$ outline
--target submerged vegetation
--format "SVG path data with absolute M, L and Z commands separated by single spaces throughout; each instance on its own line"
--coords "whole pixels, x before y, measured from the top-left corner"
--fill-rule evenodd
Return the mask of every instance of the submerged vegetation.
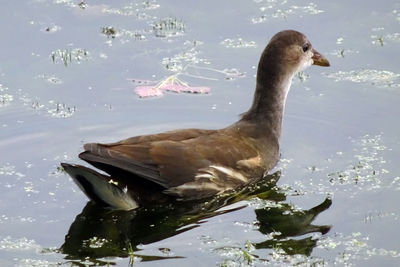
M 88 50 L 79 48 L 75 48 L 70 50 L 68 49 L 58 49 L 50 53 L 52 54 L 50 55 L 52 60 L 54 64 L 61 62 L 66 66 L 70 63 L 75 62 L 79 63 L 83 60 L 87 60 L 89 56 Z
M 170 37 L 183 35 L 185 31 L 185 25 L 182 20 L 179 20 L 175 18 L 166 18 L 153 23 L 152 28 L 153 32 L 156 37 Z
M 14 96 L 7 93 L 6 93 L 8 90 L 9 89 L 1 84 L 0 85 L 0 107 L 5 106 L 6 106 L 11 102 L 14 100 Z
M 115 38 L 117 34 L 117 30 L 113 27 L 109 26 L 105 27 L 102 27 L 101 29 L 101 33 L 107 36 L 107 38 Z
M 327 77 L 334 79 L 336 81 L 348 81 L 356 83 L 369 83 L 377 87 L 390 88 L 396 88 L 400 87 L 400 73 L 396 73 L 389 71 L 384 70 L 368 69 L 361 69 L 363 70 L 340 71 L 333 73 L 328 74 Z
M 58 103 L 51 102 L 49 103 L 55 105 L 55 108 L 52 108 L 48 109 L 48 113 L 52 115 L 50 116 L 57 117 L 64 117 L 62 118 L 70 117 L 75 113 L 76 109 L 76 107 L 74 106 L 67 106 L 66 104 L 57 102 Z

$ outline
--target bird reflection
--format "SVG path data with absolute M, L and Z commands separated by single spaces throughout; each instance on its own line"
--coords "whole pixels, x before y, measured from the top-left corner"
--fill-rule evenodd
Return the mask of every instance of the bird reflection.
M 257 249 L 266 248 L 280 248 L 284 250 L 286 254 L 291 255 L 297 254 L 310 255 L 317 242 L 317 240 L 310 237 L 299 239 L 290 239 L 290 237 L 302 236 L 309 233 L 318 232 L 325 234 L 330 230 L 330 226 L 325 225 L 319 226 L 311 224 L 318 214 L 329 208 L 332 202 L 328 197 L 322 203 L 315 207 L 308 210 L 294 210 L 291 204 L 283 203 L 278 207 L 259 209 L 255 210 L 260 232 L 267 235 L 273 236 L 273 239 L 260 243 L 254 244 Z
M 258 229 L 261 233 L 268 236 L 267 241 L 254 244 L 256 249 L 275 248 L 280 248 L 290 255 L 297 254 L 310 255 L 318 240 L 307 237 L 302 239 L 294 238 L 308 233 L 319 232 L 323 234 L 327 233 L 331 227 L 325 225 L 319 226 L 311 224 L 318 214 L 330 207 L 331 200 L 327 199 L 317 206 L 308 210 L 296 210 L 291 204 L 282 202 L 287 198 L 285 196 L 276 185 L 281 173 L 277 172 L 238 192 L 216 197 L 206 202 L 178 202 L 161 205 L 148 206 L 131 211 L 118 211 L 106 209 L 92 202 L 88 202 L 82 211 L 75 219 L 70 228 L 60 249 L 61 253 L 66 254 L 65 258 L 74 263 L 79 265 L 81 261 L 90 262 L 97 265 L 106 265 L 111 263 L 105 261 L 103 257 L 131 257 L 133 253 L 143 261 L 159 260 L 169 258 L 179 258 L 179 256 L 145 256 L 136 254 L 140 249 L 139 244 L 150 244 L 198 227 L 209 218 L 241 209 L 247 206 L 246 200 L 256 197 L 279 204 L 272 207 L 259 208 L 254 210 L 256 214 Z M 228 206 L 236 202 L 236 205 Z

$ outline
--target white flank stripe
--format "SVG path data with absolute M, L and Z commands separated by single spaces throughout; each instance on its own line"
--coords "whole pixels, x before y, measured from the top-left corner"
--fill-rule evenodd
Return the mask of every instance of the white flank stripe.
M 220 191 L 224 188 L 221 188 L 215 184 L 213 183 L 195 184 L 191 184 L 187 183 L 189 184 L 184 184 L 177 187 L 173 190 L 179 192 L 179 191 L 190 190 L 203 191 L 201 190 L 209 189 L 217 191 Z
M 241 173 L 234 170 L 230 168 L 222 167 L 224 166 L 211 165 L 210 167 L 215 169 L 231 177 L 241 181 L 245 183 L 248 182 L 248 179 L 242 174 Z
M 212 175 L 207 173 L 203 173 L 201 174 L 202 173 L 198 174 L 194 177 L 197 178 L 206 178 L 211 180 L 215 177 Z

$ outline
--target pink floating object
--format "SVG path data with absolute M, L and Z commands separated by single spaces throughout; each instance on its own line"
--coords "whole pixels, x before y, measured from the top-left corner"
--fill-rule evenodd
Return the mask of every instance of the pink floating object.
M 196 87 L 188 86 L 177 84 L 167 84 L 165 85 L 160 87 L 161 90 L 169 91 L 178 93 L 182 92 L 191 93 L 198 93 L 202 94 L 209 93 L 210 89 L 211 88 L 205 87 Z
M 152 86 L 137 86 L 134 91 L 138 96 L 142 98 L 146 97 L 161 96 L 163 93 L 163 91 L 168 91 L 178 93 L 184 92 L 185 93 L 192 93 L 205 94 L 209 93 L 210 89 L 209 87 L 196 87 L 190 86 L 186 83 L 179 80 L 175 75 L 167 78 L 161 82 L 156 85 Z
M 137 84 L 153 84 L 157 83 L 157 81 L 147 80 L 139 79 L 135 79 L 129 78 L 131 79 L 127 79 L 130 81 Z
M 134 90 L 137 95 L 142 98 L 147 97 L 159 96 L 163 95 L 162 91 L 157 88 L 156 88 L 153 86 L 139 86 L 134 89 L 136 90 Z

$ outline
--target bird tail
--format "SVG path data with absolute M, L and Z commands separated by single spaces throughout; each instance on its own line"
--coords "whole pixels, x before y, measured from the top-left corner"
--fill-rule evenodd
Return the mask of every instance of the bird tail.
M 65 163 L 61 163 L 61 165 L 68 174 L 72 177 L 74 181 L 86 195 L 90 199 L 97 203 L 107 206 L 114 209 L 125 210 L 131 210 L 137 208 L 138 204 L 128 191 L 127 187 L 124 187 L 115 182 L 109 177 L 101 174 L 93 170 L 80 165 L 73 165 Z

